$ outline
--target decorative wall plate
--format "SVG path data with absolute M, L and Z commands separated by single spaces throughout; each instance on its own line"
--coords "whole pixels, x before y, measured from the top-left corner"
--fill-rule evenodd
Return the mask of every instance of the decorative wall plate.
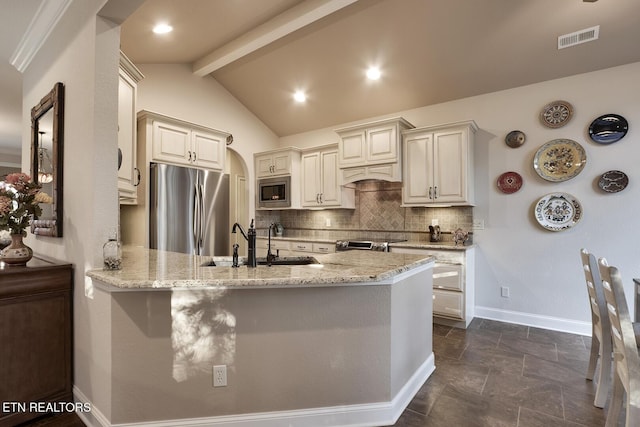
M 505 144 L 512 148 L 517 148 L 524 144 L 526 138 L 525 134 L 521 131 L 517 130 L 512 130 L 514 131 L 509 132 L 505 138 Z
M 568 229 L 572 227 L 581 219 L 582 213 L 582 208 L 580 203 L 573 195 L 566 193 L 550 193 L 541 198 L 536 204 L 534 213 L 537 221 L 544 228 L 551 231 L 560 231 Z
M 584 148 L 578 143 L 569 139 L 557 139 L 546 143 L 539 148 L 534 157 L 533 166 L 539 176 L 548 181 L 557 182 L 565 181 L 574 177 L 580 173 L 586 163 L 586 154 Z
M 589 134 L 592 140 L 601 144 L 610 144 L 618 141 L 624 137 L 628 130 L 628 121 L 623 117 L 616 114 L 606 114 L 595 119 L 591 124 L 589 128 Z
M 571 118 L 573 114 L 573 106 L 567 101 L 558 100 L 544 106 L 540 114 L 540 121 L 546 126 L 552 128 L 558 128 L 564 126 Z
M 502 174 L 498 177 L 497 182 L 498 189 L 502 192 L 506 194 L 511 194 L 516 192 L 522 187 L 523 181 L 521 175 L 516 172 L 509 171 Z
M 623 190 L 627 187 L 628 183 L 628 176 L 623 172 L 616 170 L 612 170 L 604 173 L 600 178 L 598 184 L 599 188 L 606 192 L 611 193 L 615 193 Z

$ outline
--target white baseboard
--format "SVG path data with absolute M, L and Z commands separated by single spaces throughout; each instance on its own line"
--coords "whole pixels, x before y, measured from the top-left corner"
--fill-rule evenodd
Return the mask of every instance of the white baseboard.
M 585 322 L 562 318 L 532 314 L 492 308 L 489 307 L 475 306 L 475 317 L 523 325 L 587 336 L 591 336 L 592 326 L 590 322 Z
M 319 426 L 348 427 L 383 426 L 394 424 L 419 390 L 435 369 L 434 356 L 432 352 L 428 357 L 391 401 L 367 404 L 349 405 L 298 410 L 257 413 L 203 418 L 180 419 L 134 423 L 127 423 L 111 424 L 97 408 L 93 407 L 91 413 L 78 414 L 87 425 L 93 427 L 188 427 L 280 427 L 284 426 L 295 427 L 315 427 Z M 75 386 L 74 393 L 79 402 L 88 403 L 86 396 Z

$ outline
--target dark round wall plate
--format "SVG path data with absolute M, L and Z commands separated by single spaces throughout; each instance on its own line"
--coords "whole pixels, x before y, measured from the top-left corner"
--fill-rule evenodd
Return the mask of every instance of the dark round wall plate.
M 624 137 L 628 131 L 628 121 L 623 117 L 616 114 L 605 114 L 595 119 L 589 127 L 589 134 L 592 140 L 600 144 L 610 144 L 618 141 Z
M 614 193 L 619 192 L 625 189 L 629 182 L 628 176 L 624 172 L 616 170 L 611 170 L 602 174 L 598 182 L 599 188 L 605 192 L 610 193 Z
M 509 147 L 514 148 L 520 147 L 526 140 L 526 135 L 522 131 L 516 130 L 512 130 L 514 131 L 509 132 L 505 138 L 505 142 Z

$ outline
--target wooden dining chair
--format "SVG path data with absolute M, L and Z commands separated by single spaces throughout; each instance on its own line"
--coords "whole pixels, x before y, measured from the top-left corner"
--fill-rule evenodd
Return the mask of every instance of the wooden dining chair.
M 598 367 L 596 393 L 594 400 L 594 406 L 601 408 L 605 406 L 611 382 L 611 366 L 612 344 L 609 320 L 606 307 L 606 303 L 600 279 L 596 257 L 583 248 L 580 252 L 588 293 L 592 322 L 592 337 L 590 357 L 586 378 L 593 381 Z
M 598 262 L 600 276 L 605 297 L 613 342 L 614 357 L 613 366 L 613 391 L 607 415 L 605 427 L 613 427 L 617 426 L 626 393 L 626 427 L 636 427 L 640 425 L 640 359 L 634 330 L 624 292 L 623 284 L 620 272 L 616 267 L 608 265 L 604 258 L 600 258 Z

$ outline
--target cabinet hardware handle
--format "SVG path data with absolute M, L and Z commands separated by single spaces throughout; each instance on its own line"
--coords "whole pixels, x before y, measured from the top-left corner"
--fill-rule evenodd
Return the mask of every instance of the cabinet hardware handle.
M 430 199 L 434 198 L 433 197 L 432 187 L 429 187 L 428 198 Z
M 188 161 L 191 162 L 192 156 L 191 151 L 188 151 Z
M 321 204 L 325 203 L 323 201 L 323 193 L 320 193 L 319 196 L 320 204 Z
M 194 150 L 193 155 L 193 161 L 194 163 L 197 159 L 196 156 L 196 152 Z
M 437 191 L 437 186 L 435 186 L 434 189 L 434 199 L 437 199 L 438 198 Z
M 316 195 L 316 203 L 319 204 L 320 202 L 319 196 L 320 196 L 318 192 Z
M 138 186 L 140 184 L 141 180 L 141 175 L 140 170 L 136 167 L 134 167 L 134 170 L 137 174 L 137 180 L 134 186 Z

